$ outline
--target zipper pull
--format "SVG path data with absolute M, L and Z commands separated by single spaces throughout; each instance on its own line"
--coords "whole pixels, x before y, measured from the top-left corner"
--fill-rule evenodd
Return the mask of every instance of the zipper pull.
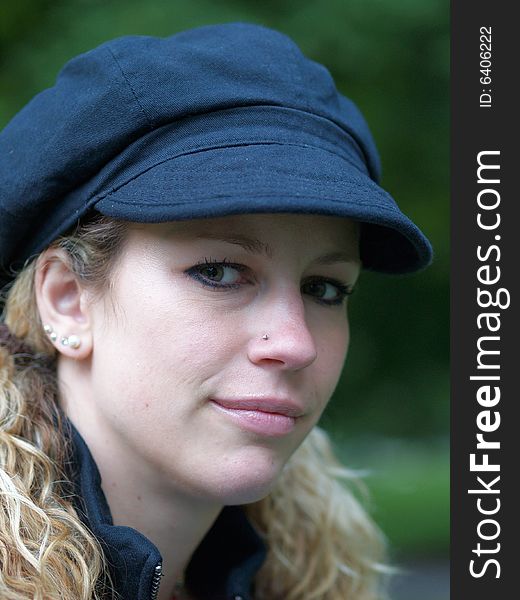
M 162 571 L 162 564 L 160 561 L 155 568 L 154 576 L 153 576 L 151 592 L 150 600 L 157 600 L 160 586 L 161 578 L 163 574 Z

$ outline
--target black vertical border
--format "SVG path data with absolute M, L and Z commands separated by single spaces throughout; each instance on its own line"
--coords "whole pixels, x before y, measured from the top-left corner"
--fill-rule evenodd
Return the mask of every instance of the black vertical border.
M 516 534 L 519 530 L 520 493 L 520 421 L 518 417 L 520 366 L 519 280 L 520 276 L 520 197 L 517 181 L 520 171 L 520 151 L 516 138 L 520 136 L 520 95 L 518 89 L 520 26 L 513 13 L 517 4 L 506 0 L 451 0 L 452 50 L 451 66 L 452 118 L 451 164 L 452 174 L 451 199 L 452 212 L 451 233 L 452 274 L 451 287 L 452 433 L 451 501 L 451 598 L 455 600 L 500 600 L 519 596 L 517 579 L 520 574 Z M 477 415 L 484 409 L 476 400 L 477 391 L 484 382 L 470 380 L 471 375 L 500 375 L 501 401 L 491 410 L 500 412 L 500 426 L 495 432 L 483 434 L 486 439 L 500 441 L 500 450 L 477 450 Z M 484 187 L 493 188 L 500 194 L 500 225 L 495 231 L 484 231 L 477 226 L 477 195 Z M 500 183 L 485 185 L 477 183 L 477 158 L 479 151 L 499 151 Z M 484 335 L 497 335 L 501 339 L 490 343 L 501 353 L 492 357 L 500 366 L 499 370 L 477 370 L 477 339 Z M 480 80 L 480 27 L 491 27 L 491 84 L 483 85 Z M 511 299 L 509 308 L 480 308 L 477 302 L 477 287 L 496 292 L 500 288 L 508 289 Z M 478 329 L 477 318 L 480 312 L 499 312 L 500 328 L 496 333 Z M 500 472 L 470 472 L 470 455 L 476 452 L 478 462 L 482 462 L 482 453 L 488 453 L 490 463 L 500 464 Z M 476 529 L 485 518 L 497 520 L 501 532 L 495 540 L 481 540 Z M 497 284 L 484 286 L 477 280 L 477 268 L 489 263 L 493 277 L 499 265 L 501 278 Z M 493 488 L 498 494 L 469 494 L 468 490 L 484 488 L 477 480 L 478 475 L 487 483 L 500 475 L 500 480 Z M 492 243 L 500 247 L 500 261 L 493 251 L 488 261 L 478 261 L 477 246 L 481 246 L 483 254 Z M 491 88 L 492 106 L 480 107 L 480 95 Z M 476 506 L 480 496 L 482 509 L 493 510 L 500 499 L 500 508 L 495 515 L 482 515 Z M 484 535 L 493 536 L 497 528 L 488 522 L 480 528 Z M 490 553 L 478 556 L 475 551 L 478 543 Z M 470 560 L 475 560 L 474 569 L 481 577 L 470 575 Z M 496 563 L 484 564 L 493 558 L 500 564 L 500 577 Z M 492 218 L 491 211 L 482 216 Z

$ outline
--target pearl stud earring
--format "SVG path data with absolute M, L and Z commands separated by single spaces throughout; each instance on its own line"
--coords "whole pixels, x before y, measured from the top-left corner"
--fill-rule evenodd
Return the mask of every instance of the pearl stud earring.
M 52 327 L 46 324 L 43 326 L 45 333 L 48 335 L 51 340 L 51 341 L 55 342 L 57 338 L 57 334 L 56 333 L 52 328 Z
M 66 337 L 62 337 L 61 339 L 61 343 L 63 346 L 67 346 L 73 349 L 78 349 L 81 344 L 81 342 L 80 338 L 76 335 L 72 334 L 72 335 Z

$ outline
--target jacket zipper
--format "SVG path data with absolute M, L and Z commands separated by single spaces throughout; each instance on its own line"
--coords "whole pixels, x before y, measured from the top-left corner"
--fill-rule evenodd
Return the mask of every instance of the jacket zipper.
M 158 596 L 159 590 L 162 574 L 162 564 L 160 561 L 155 568 L 154 576 L 153 576 L 151 593 L 150 600 L 157 600 Z

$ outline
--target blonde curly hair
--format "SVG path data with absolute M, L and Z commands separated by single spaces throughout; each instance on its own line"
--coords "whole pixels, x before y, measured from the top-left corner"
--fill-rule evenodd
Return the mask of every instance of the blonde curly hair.
M 34 294 L 34 278 L 41 261 L 32 260 L 18 275 L 6 295 L 3 319 L 11 331 L 30 351 L 30 355 L 11 352 L 0 344 L 0 598 L 7 600 L 100 600 L 112 595 L 109 574 L 99 542 L 82 523 L 67 492 L 67 478 L 64 467 L 69 451 L 59 408 L 55 349 L 44 334 Z M 359 483 L 354 474 L 341 466 L 332 453 L 330 440 L 324 431 L 316 426 L 286 465 L 272 492 L 265 498 L 243 508 L 268 547 L 268 557 L 255 578 L 255 600 L 379 600 L 383 598 L 384 544 L 382 536 L 357 499 L 353 490 Z M 60 238 L 52 245 L 66 250 L 72 271 L 96 294 L 106 291 L 107 282 L 125 240 L 126 224 L 106 217 L 97 216 L 81 225 L 71 235 Z

